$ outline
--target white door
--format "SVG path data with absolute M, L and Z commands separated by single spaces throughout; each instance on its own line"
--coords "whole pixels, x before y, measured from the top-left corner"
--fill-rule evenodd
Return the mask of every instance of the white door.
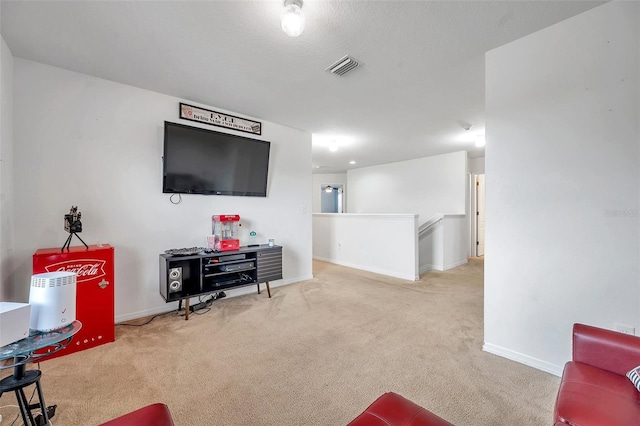
M 477 238 L 476 245 L 476 256 L 483 256 L 485 249 L 485 174 L 476 175 L 476 216 L 477 220 L 476 227 Z

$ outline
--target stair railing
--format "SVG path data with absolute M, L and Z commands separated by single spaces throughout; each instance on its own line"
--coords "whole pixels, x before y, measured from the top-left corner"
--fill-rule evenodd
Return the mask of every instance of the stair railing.
M 418 227 L 418 235 L 419 237 L 432 227 L 444 219 L 444 215 L 442 214 L 436 214 L 431 218 L 427 221 Z

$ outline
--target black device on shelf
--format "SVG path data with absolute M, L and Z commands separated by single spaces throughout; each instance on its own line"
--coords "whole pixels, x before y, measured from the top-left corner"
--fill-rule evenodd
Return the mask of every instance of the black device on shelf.
M 258 247 L 242 247 L 234 252 L 200 253 L 189 256 L 172 256 L 166 253 L 160 255 L 159 263 L 160 269 L 160 294 L 166 302 L 178 301 L 206 294 L 248 285 L 264 283 L 282 278 L 282 246 L 275 246 L 262 245 Z
M 266 197 L 270 147 L 270 142 L 165 121 L 164 128 L 163 183 L 163 193 L 179 193 L 213 195 L 252 196 Z

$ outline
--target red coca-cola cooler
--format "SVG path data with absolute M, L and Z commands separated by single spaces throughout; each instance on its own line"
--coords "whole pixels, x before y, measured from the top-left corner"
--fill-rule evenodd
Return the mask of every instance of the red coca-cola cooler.
M 103 245 L 75 246 L 61 252 L 60 248 L 38 249 L 33 256 L 33 274 L 58 271 L 75 272 L 77 276 L 76 307 L 76 319 L 82 323 L 82 327 L 67 347 L 44 359 L 49 359 L 101 345 L 115 340 L 114 303 L 114 248 L 107 244 Z

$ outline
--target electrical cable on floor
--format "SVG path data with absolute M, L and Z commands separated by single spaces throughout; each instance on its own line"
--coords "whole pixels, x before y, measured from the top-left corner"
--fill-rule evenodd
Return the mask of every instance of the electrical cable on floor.
M 13 405 L 9 404 L 8 405 L 0 406 L 0 410 L 4 409 L 5 408 L 16 408 L 20 409 L 21 408 L 17 405 Z M 0 413 L 0 423 L 2 423 L 2 416 Z M 14 421 L 15 423 L 15 420 Z
M 194 308 L 194 305 L 189 306 L 190 314 L 201 315 L 207 314 L 211 309 L 213 302 L 219 298 L 225 297 L 224 296 L 220 297 L 218 293 L 214 294 L 216 295 L 210 294 L 208 298 L 203 301 L 202 296 L 198 296 L 198 301 L 199 303 L 195 306 L 199 305 L 204 304 L 204 306 L 198 308 Z M 178 314 L 181 316 L 185 316 L 187 312 L 182 312 Z
M 155 318 L 167 315 L 173 313 L 177 316 L 185 316 L 185 313 L 181 313 L 178 309 L 155 315 L 145 322 L 138 324 L 132 324 L 123 322 L 114 324 L 117 326 L 127 326 L 138 327 L 146 325 L 152 322 Z M 201 315 L 205 314 L 210 311 L 210 306 L 211 306 L 214 301 L 222 297 L 218 297 L 219 292 L 215 296 L 211 295 L 203 302 L 207 305 L 200 309 L 192 311 L 191 314 Z M 203 303 L 202 296 L 198 296 L 199 303 Z M 197 312 L 207 308 L 209 308 L 206 312 Z
M 29 399 L 28 404 L 29 405 L 31 405 L 33 399 L 36 391 L 36 387 L 35 385 L 31 396 Z M 20 416 L 20 413 L 18 413 L 15 418 L 10 425 L 11 426 L 13 426 Z M 40 370 L 40 364 L 38 361 L 37 366 L 38 364 L 38 370 Z M 25 426 L 27 425 L 22 425 Z
M 205 301 L 206 306 L 209 307 L 212 305 L 215 300 L 217 300 L 217 294 L 215 295 L 210 295 L 208 299 L 206 300 Z
M 38 423 L 43 420 L 44 415 L 42 411 L 42 406 L 43 402 L 39 400 L 38 409 L 37 411 L 33 411 L 31 408 L 34 397 L 37 390 L 37 385 L 34 383 L 33 391 L 27 403 L 27 408 L 31 413 L 35 422 Z M 21 416 L 21 411 L 16 415 L 16 417 L 9 426 L 13 426 L 18 420 Z M 13 405 L 9 404 L 9 405 L 0 406 L 0 409 L 10 407 L 14 407 L 20 409 L 22 408 L 18 405 Z M 40 363 L 38 360 L 37 365 L 37 370 L 41 371 Z M 49 421 L 48 426 L 52 426 L 53 424 L 50 418 Z M 50 407 L 44 407 L 47 413 Z M 53 411 L 55 414 L 55 405 L 51 407 L 53 407 Z M 2 416 L 0 416 L 0 423 L 2 420 Z M 38 417 L 42 417 L 39 421 Z M 23 426 L 28 426 L 24 424 L 23 424 Z
M 179 311 L 177 309 L 175 310 L 169 311 L 164 313 L 158 314 L 155 315 L 145 322 L 144 323 L 136 324 L 131 324 L 123 322 L 114 324 L 117 326 L 127 326 L 138 327 L 146 325 L 152 322 L 155 318 L 167 315 L 173 313 L 177 315 Z
M 12 407 L 13 408 L 21 408 L 17 405 L 13 405 L 9 404 L 8 405 L 0 406 L 0 410 L 4 408 Z

